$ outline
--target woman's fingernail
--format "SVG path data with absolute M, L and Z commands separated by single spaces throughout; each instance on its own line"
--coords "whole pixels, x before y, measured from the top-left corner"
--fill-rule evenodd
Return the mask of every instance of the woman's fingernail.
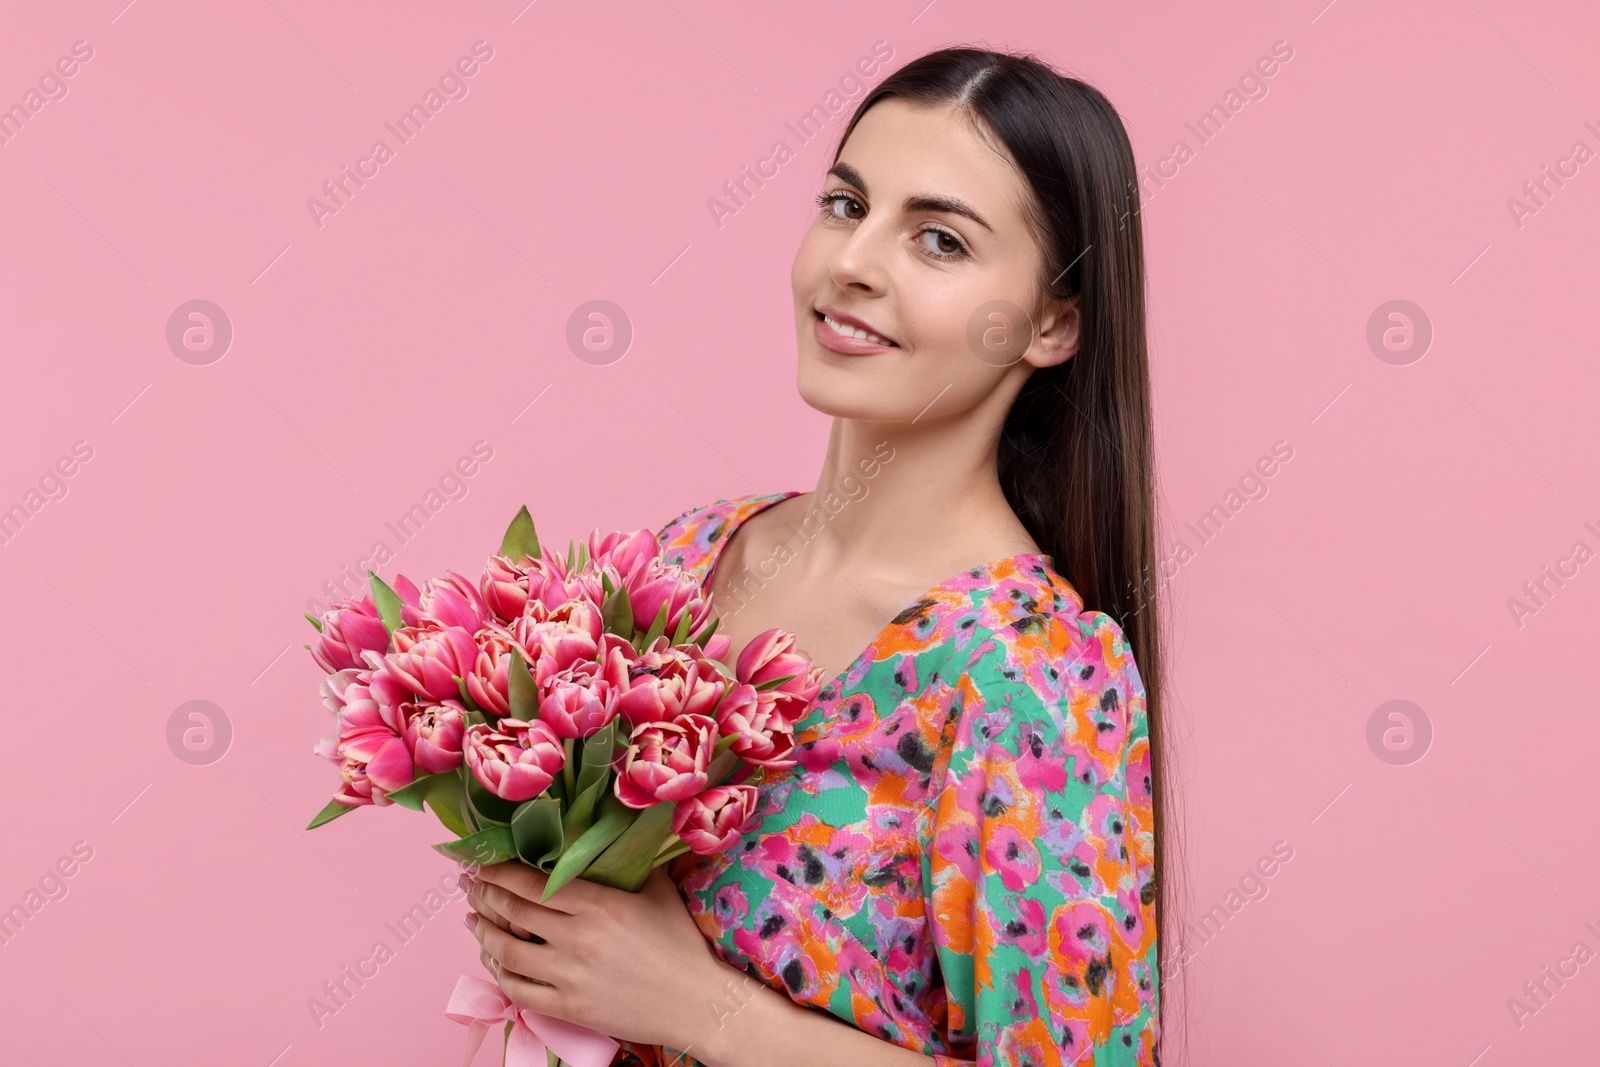
M 463 873 L 458 876 L 458 885 L 464 891 L 470 892 L 474 884 L 474 880 L 468 875 Z
M 468 912 L 463 917 L 463 924 L 470 930 L 475 928 L 477 917 L 476 913 L 472 912 Z

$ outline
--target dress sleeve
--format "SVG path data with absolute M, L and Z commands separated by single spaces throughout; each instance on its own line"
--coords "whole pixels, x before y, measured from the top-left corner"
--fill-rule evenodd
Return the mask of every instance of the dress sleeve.
M 683 525 L 685 520 L 697 509 L 692 507 L 681 512 L 654 530 L 657 539 L 662 545 L 666 545 L 680 529 Z
M 933 1056 L 936 1067 L 1076 1064 L 1080 1067 L 1155 1067 L 1159 1034 L 1153 868 L 1154 843 L 1145 694 L 1127 642 L 1114 620 L 1100 612 L 1029 617 L 1030 626 L 997 630 L 978 643 L 958 682 L 947 732 L 949 760 L 931 798 L 923 872 L 938 962 L 947 991 L 946 1054 Z

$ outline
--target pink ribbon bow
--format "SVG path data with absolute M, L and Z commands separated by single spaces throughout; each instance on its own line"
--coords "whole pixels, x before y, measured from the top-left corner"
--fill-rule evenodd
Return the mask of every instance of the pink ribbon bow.
M 609 1067 L 620 1045 L 612 1038 L 581 1026 L 516 1007 L 499 986 L 477 977 L 462 974 L 457 981 L 446 1009 L 446 1017 L 468 1026 L 468 1045 L 464 1065 L 469 1067 L 491 1025 L 513 1023 L 506 1045 L 506 1067 L 547 1067 L 547 1048 L 573 1067 Z

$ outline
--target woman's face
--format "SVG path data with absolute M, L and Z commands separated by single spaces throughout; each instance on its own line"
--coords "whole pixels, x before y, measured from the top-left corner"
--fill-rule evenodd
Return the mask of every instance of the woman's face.
M 820 193 L 827 198 L 799 246 L 791 271 L 797 326 L 799 392 L 808 405 L 829 415 L 869 421 L 904 422 L 965 412 L 1006 386 L 1005 407 L 1033 369 L 1070 358 L 1077 342 L 1077 305 L 1052 302 L 1034 319 L 1043 269 L 1040 248 L 1023 220 L 1028 187 L 1013 163 L 977 134 L 963 115 L 947 107 L 927 108 L 891 96 L 872 106 L 853 129 Z M 876 339 L 841 336 L 822 316 L 852 318 Z

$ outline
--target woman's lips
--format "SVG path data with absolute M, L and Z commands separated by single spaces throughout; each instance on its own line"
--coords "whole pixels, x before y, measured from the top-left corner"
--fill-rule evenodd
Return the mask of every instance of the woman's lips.
M 899 346 L 888 344 L 883 344 L 837 333 L 829 326 L 820 313 L 814 313 L 814 334 L 819 344 L 832 351 L 846 355 L 871 355 L 885 352 Z

